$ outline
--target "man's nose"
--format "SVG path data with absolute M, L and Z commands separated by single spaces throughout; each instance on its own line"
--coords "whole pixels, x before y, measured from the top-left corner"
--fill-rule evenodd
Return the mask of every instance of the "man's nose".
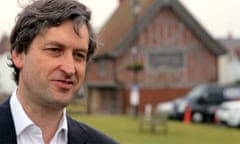
M 60 67 L 62 71 L 66 73 L 66 75 L 70 76 L 74 74 L 76 71 L 76 69 L 74 59 L 72 55 L 71 56 L 67 56 L 63 57 L 61 67 Z

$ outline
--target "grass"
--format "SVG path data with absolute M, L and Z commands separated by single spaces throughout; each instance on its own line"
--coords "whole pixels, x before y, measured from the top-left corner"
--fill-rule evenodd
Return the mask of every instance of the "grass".
M 139 132 L 138 129 L 139 120 L 136 118 L 132 118 L 128 116 L 123 116 L 119 115 L 115 116 L 97 115 L 93 115 L 89 116 L 85 115 L 73 114 L 72 116 L 76 119 L 89 125 L 101 131 L 110 136 L 118 141 L 122 144 L 180 144 L 178 143 L 185 144 L 235 144 L 239 142 L 240 129 L 234 128 L 228 128 L 221 126 L 202 124 L 185 124 L 181 122 L 175 121 L 169 121 L 168 126 L 169 126 L 169 130 L 168 134 L 161 133 L 159 126 L 157 133 L 150 133 L 146 130 L 142 132 Z

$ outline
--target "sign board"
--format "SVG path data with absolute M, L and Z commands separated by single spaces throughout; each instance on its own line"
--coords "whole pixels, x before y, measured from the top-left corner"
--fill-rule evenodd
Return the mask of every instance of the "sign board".
M 134 85 L 131 87 L 130 98 L 130 103 L 132 106 L 136 106 L 139 105 L 139 89 L 138 85 Z

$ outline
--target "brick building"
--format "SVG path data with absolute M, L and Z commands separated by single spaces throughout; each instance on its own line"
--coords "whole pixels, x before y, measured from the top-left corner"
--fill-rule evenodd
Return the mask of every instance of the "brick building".
M 154 107 L 160 102 L 170 100 L 184 95 L 194 86 L 200 83 L 211 82 L 218 82 L 218 57 L 226 52 L 222 45 L 212 38 L 206 31 L 192 16 L 180 2 L 176 0 L 139 0 L 139 4 L 141 9 L 138 15 L 132 15 L 132 0 L 121 0 L 119 7 L 105 24 L 99 33 L 99 37 L 101 44 L 99 49 L 93 62 L 88 69 L 86 81 L 87 81 L 86 90 L 88 105 L 88 113 L 126 113 L 129 108 L 129 98 L 131 87 L 136 77 L 140 92 L 138 112 L 143 112 L 145 104 L 150 103 Z M 135 73 L 125 68 L 135 59 L 143 65 L 144 69 Z

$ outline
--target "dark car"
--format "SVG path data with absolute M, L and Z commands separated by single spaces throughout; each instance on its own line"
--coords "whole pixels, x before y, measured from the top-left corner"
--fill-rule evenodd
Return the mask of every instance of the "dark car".
M 185 112 L 187 107 L 190 108 L 191 112 L 191 120 L 194 122 L 213 122 L 214 120 L 214 116 L 215 112 L 221 103 L 231 100 L 236 99 L 240 99 L 240 85 L 228 85 L 208 84 L 201 84 L 192 89 L 187 95 L 174 101 L 173 107 L 173 111 L 171 114 L 171 118 L 176 119 L 182 120 L 184 117 Z

